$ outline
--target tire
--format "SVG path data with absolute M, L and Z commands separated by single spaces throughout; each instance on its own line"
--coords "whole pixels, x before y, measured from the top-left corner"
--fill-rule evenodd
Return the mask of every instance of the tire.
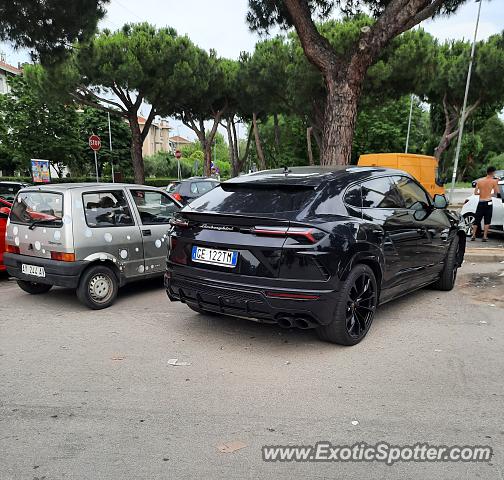
M 113 270 L 106 266 L 93 266 L 84 272 L 81 277 L 77 291 L 77 296 L 81 303 L 92 309 L 97 310 L 107 308 L 115 302 L 118 291 L 118 280 Z
M 359 264 L 352 269 L 342 286 L 334 312 L 334 319 L 330 324 L 317 328 L 317 333 L 320 339 L 328 342 L 348 346 L 356 345 L 365 337 L 372 323 L 378 302 L 378 287 L 374 273 L 368 265 Z
M 460 239 L 457 235 L 452 242 L 445 258 L 444 267 L 438 280 L 432 284 L 432 287 L 437 290 L 444 291 L 450 291 L 454 288 L 458 269 L 459 268 L 458 259 L 460 247 Z
M 35 295 L 46 293 L 52 289 L 52 285 L 45 284 L 21 280 L 17 280 L 19 287 L 24 291 L 30 294 Z

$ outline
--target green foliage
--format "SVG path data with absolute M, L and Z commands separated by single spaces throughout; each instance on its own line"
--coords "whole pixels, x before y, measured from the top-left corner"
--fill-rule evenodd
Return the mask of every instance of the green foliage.
M 81 154 L 78 163 L 69 166 L 71 167 L 72 175 L 91 174 L 95 170 L 94 155 L 88 145 L 89 136 L 93 134 L 100 136 L 102 143 L 102 148 L 98 153 L 99 169 L 100 173 L 105 168 L 110 175 L 111 169 L 110 164 L 113 160 L 116 171 L 120 171 L 124 175 L 132 175 L 130 152 L 131 134 L 127 124 L 122 117 L 115 115 L 110 115 L 110 123 L 112 135 L 112 153 L 111 155 L 109 144 L 109 129 L 107 112 L 85 106 L 79 112 L 79 120 L 78 125 Z
M 493 157 L 488 159 L 488 161 L 487 165 L 484 165 L 487 167 L 491 165 L 492 166 L 499 170 L 504 170 L 504 153 L 501 153 L 501 154 L 494 156 Z
M 96 177 L 70 177 L 68 178 L 52 178 L 51 183 L 55 184 L 70 183 L 96 183 Z M 172 181 L 177 179 L 176 175 L 171 177 L 163 177 L 146 179 L 145 185 L 157 187 L 165 187 Z M 0 177 L 0 181 L 12 181 L 28 183 L 32 183 L 32 178 L 25 176 L 17 177 Z M 130 176 L 123 179 L 123 183 L 133 184 L 135 182 L 133 177 Z M 102 177 L 100 181 L 110 183 L 111 181 L 111 177 Z
M 360 155 L 368 153 L 393 152 L 403 152 L 405 148 L 410 107 L 410 97 L 406 96 L 396 100 L 390 100 L 378 105 L 372 103 L 368 105 L 362 105 L 358 115 L 353 148 L 353 163 L 356 163 Z M 425 154 L 425 143 L 428 139 L 429 133 L 429 114 L 423 110 L 419 101 L 415 97 L 413 108 L 411 131 L 408 152 L 412 153 Z
M 297 166 L 308 165 L 308 160 L 306 136 L 306 124 L 297 116 L 285 116 L 281 115 L 279 118 L 279 125 L 281 141 L 280 145 L 276 145 L 273 116 L 268 117 L 266 121 L 261 123 L 259 129 L 266 162 L 267 168 L 276 168 L 286 166 Z M 252 162 L 257 163 L 257 156 L 254 148 L 252 155 Z M 317 148 L 314 138 L 312 141 L 312 147 L 315 151 L 315 157 Z
M 504 122 L 496 114 L 488 118 L 478 133 L 480 135 L 483 146 L 482 154 L 484 159 L 487 160 L 500 154 L 504 154 Z
M 479 133 L 467 132 L 463 136 L 459 160 L 457 177 L 459 181 L 471 181 L 477 178 L 485 175 L 486 165 L 481 158 L 481 153 L 483 149 L 483 144 Z M 446 152 L 445 159 L 442 165 L 442 169 L 441 176 L 450 176 L 453 167 L 456 148 L 453 148 Z
M 287 8 L 282 0 L 249 0 L 249 11 L 247 15 L 247 21 L 251 29 L 263 32 L 268 32 L 271 27 L 278 25 L 282 28 L 288 28 L 294 25 Z M 381 15 L 390 2 L 390 0 L 307 0 L 307 4 L 313 18 L 326 19 L 336 10 L 344 16 L 352 16 L 359 14 L 363 11 L 368 11 L 375 17 Z M 438 15 L 452 13 L 454 11 L 467 0 L 446 0 L 433 12 Z
M 28 48 L 37 51 L 43 61 L 54 60 L 62 53 L 67 51 L 72 42 L 88 38 L 94 33 L 98 20 L 105 15 L 104 6 L 110 0 L 81 0 L 77 1 L 59 0 L 0 0 L 0 41 L 9 41 L 19 48 Z
M 290 47 L 280 35 L 275 38 L 258 42 L 252 55 L 245 53 L 241 53 L 237 87 L 239 91 L 239 109 L 241 116 L 250 118 L 253 112 L 260 114 L 279 113 L 286 110 L 288 104 L 287 91 L 285 87 L 286 72 L 291 62 L 291 56 Z
M 54 167 L 59 170 L 64 166 L 78 163 L 81 146 L 79 140 L 78 130 L 74 127 L 78 124 L 77 114 L 73 106 L 47 101 L 42 92 L 30 87 L 23 77 L 12 77 L 9 81 L 11 92 L 5 95 L 0 103 L 0 124 L 6 125 L 0 132 L 0 137 L 4 158 L 7 157 L 5 171 L 12 171 L 16 169 L 23 171 L 31 171 L 30 159 L 35 158 L 50 160 Z
M 135 112 L 140 105 L 135 105 L 127 99 L 128 94 L 136 97 L 139 93 L 141 98 L 150 103 L 157 112 L 166 115 L 172 114 L 174 108 L 186 89 L 190 91 L 198 86 L 201 79 L 196 76 L 199 59 L 199 51 L 187 37 L 178 36 L 173 28 L 157 28 L 147 23 L 139 24 L 127 24 L 121 29 L 114 32 L 106 30 L 89 43 L 79 48 L 74 60 L 78 82 L 88 87 L 99 87 L 112 90 L 119 98 L 125 108 L 136 106 Z
M 171 153 L 165 152 L 159 152 L 144 159 L 145 163 L 145 169 L 146 177 L 169 177 L 178 178 L 178 169 L 177 160 Z M 192 163 L 188 160 L 182 159 L 180 160 L 181 174 L 183 178 L 193 175 L 193 168 Z

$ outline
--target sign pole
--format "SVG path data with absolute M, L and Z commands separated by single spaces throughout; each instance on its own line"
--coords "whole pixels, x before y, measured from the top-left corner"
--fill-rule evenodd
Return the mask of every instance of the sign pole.
M 97 156 L 97 152 L 96 150 L 92 150 L 94 151 L 95 164 L 96 174 L 96 180 L 98 184 L 99 182 L 99 178 L 98 165 Z
M 180 158 L 182 157 L 182 153 L 181 151 L 177 149 L 175 153 L 175 156 L 177 160 L 177 167 L 178 179 L 180 182 L 181 178 L 181 173 Z
M 96 180 L 98 184 L 99 182 L 99 173 L 98 166 L 97 151 L 100 150 L 101 146 L 101 140 L 99 136 L 93 134 L 89 137 L 89 141 L 88 142 L 91 149 L 93 150 L 94 154 L 95 163 L 96 175 Z

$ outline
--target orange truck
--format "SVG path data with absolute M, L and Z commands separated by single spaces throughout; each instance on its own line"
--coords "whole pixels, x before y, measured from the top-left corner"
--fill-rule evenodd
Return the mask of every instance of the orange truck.
M 371 166 L 393 168 L 405 171 L 414 177 L 428 192 L 433 198 L 435 194 L 445 195 L 444 181 L 440 180 L 438 174 L 438 162 L 435 157 L 423 155 L 399 153 L 381 153 L 377 154 L 369 154 L 361 155 L 358 162 L 358 166 Z

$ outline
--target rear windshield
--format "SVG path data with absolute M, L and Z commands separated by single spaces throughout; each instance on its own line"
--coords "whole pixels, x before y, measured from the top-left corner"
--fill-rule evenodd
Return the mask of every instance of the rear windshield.
M 12 207 L 10 217 L 11 222 L 23 224 L 42 224 L 50 226 L 61 226 L 63 215 L 63 195 L 58 193 L 43 192 L 37 191 L 28 191 L 19 193 Z
M 316 193 L 314 188 L 301 186 L 265 186 L 261 185 L 249 186 L 237 184 L 223 184 L 191 203 L 191 210 L 206 212 L 245 214 L 262 214 L 271 215 L 292 212 L 298 212 L 314 200 Z

